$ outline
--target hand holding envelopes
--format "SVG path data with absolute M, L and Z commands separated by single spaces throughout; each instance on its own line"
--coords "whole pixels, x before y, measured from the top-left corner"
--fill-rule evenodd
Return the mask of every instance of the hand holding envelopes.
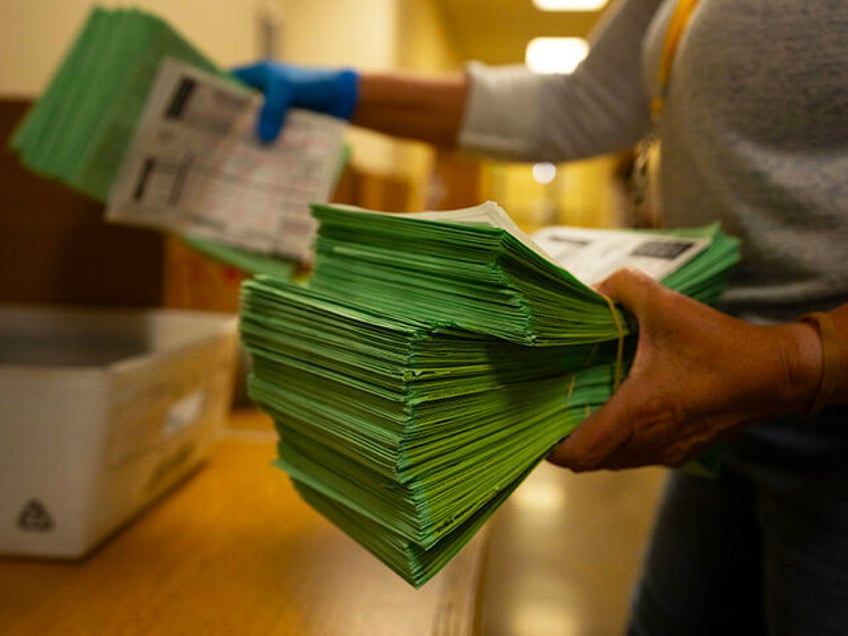
M 414 215 L 387 215 L 334 206 L 313 207 L 320 221 L 315 272 L 304 287 L 261 276 L 244 284 L 241 321 L 242 338 L 253 356 L 250 395 L 274 417 L 280 436 L 278 464 L 290 475 L 304 499 L 413 585 L 421 586 L 456 554 L 551 448 L 612 395 L 616 374 L 631 361 L 635 339 L 626 335 L 627 317 L 614 318 L 607 301 L 540 253 L 516 230 L 503 228 L 510 220 L 496 205 L 490 204 L 468 211 Z M 710 244 L 682 268 L 691 274 L 677 279 L 678 286 L 714 296 L 737 257 L 735 243 L 712 229 L 699 232 Z M 478 220 L 459 219 L 494 214 L 500 228 Z

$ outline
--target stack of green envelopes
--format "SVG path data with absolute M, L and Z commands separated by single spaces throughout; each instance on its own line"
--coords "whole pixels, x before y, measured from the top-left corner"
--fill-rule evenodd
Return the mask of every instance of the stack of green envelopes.
M 279 465 L 290 474 L 302 497 L 412 584 L 419 587 L 444 566 L 560 439 L 609 398 L 632 357 L 635 339 L 624 332 L 632 327 L 624 315 L 614 318 L 608 302 L 507 230 L 480 223 L 464 223 L 379 214 L 335 206 L 314 206 L 320 223 L 315 270 L 305 287 L 262 276 L 243 285 L 241 331 L 254 363 L 249 385 L 251 397 L 273 416 L 280 434 Z M 736 259 L 735 243 L 712 230 L 716 243 L 690 262 L 690 274 L 675 282 L 712 295 Z
M 175 59 L 211 74 L 235 82 L 228 72 L 220 68 L 167 23 L 158 17 L 137 9 L 108 9 L 96 6 L 90 13 L 43 94 L 30 110 L 13 135 L 10 144 L 19 155 L 23 164 L 35 172 L 53 178 L 104 203 L 109 199 L 109 195 L 131 143 L 162 61 L 167 58 Z M 293 260 L 248 251 L 222 242 L 194 237 L 184 237 L 190 246 L 215 259 L 254 273 L 259 272 L 289 277 L 296 267 Z
M 273 416 L 280 434 L 279 465 L 290 474 L 304 498 L 414 585 L 422 585 L 449 560 L 552 446 L 609 396 L 615 364 L 616 344 L 533 348 L 457 329 L 448 329 L 376 312 L 318 292 L 269 277 L 260 277 L 243 285 L 241 336 L 253 359 L 249 395 Z
M 24 164 L 34 171 L 54 178 L 102 202 L 107 200 L 162 60 L 171 57 L 222 77 L 228 76 L 163 20 L 137 9 L 109 9 L 94 7 L 44 93 L 31 110 L 12 138 L 11 145 L 20 155 Z
M 343 288 L 347 297 L 384 312 L 454 326 L 524 344 L 543 346 L 575 344 L 617 338 L 620 330 L 628 334 L 627 322 L 618 310 L 613 311 L 606 300 L 534 248 L 531 239 L 523 235 L 496 204 L 490 202 L 458 212 L 474 221 L 457 221 L 444 213 L 419 215 L 383 214 L 339 205 L 314 205 L 313 212 L 320 222 L 312 287 L 330 293 Z M 668 286 L 705 302 L 714 302 L 726 282 L 727 273 L 738 260 L 738 241 L 719 233 L 717 226 L 681 231 L 679 236 L 711 237 L 710 246 L 679 270 L 662 280 Z

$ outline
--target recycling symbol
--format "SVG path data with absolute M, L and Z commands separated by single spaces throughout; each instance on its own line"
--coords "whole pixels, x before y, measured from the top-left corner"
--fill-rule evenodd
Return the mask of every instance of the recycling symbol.
M 45 532 L 51 531 L 54 527 L 54 522 L 52 517 L 42 502 L 34 498 L 28 501 L 21 512 L 18 517 L 18 525 L 21 529 L 26 531 Z

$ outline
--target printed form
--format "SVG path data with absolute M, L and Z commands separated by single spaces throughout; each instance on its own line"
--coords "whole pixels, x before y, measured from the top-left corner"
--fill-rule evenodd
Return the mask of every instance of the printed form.
M 635 268 L 655 279 L 660 280 L 686 263 L 710 245 L 711 238 L 685 238 L 668 235 L 627 231 L 603 230 L 565 226 L 553 226 L 536 231 L 531 237 L 548 254 L 549 258 L 587 285 L 598 283 L 620 268 Z
M 283 130 L 276 142 L 266 145 L 256 139 L 255 124 L 263 98 L 259 94 L 174 60 L 166 59 L 162 64 L 108 202 L 106 217 L 109 221 L 146 226 L 209 239 L 259 252 L 305 261 L 311 260 L 311 242 L 318 223 L 310 216 L 309 203 L 328 201 L 343 162 L 345 121 L 300 109 L 289 110 Z

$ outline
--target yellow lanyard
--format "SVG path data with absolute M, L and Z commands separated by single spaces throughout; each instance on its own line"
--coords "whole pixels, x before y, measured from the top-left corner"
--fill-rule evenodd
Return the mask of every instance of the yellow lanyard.
M 658 120 L 663 108 L 672 67 L 679 43 L 688 26 L 692 13 L 700 0 L 679 0 L 672 15 L 668 25 L 657 74 L 658 92 L 651 102 L 651 114 L 654 121 Z

